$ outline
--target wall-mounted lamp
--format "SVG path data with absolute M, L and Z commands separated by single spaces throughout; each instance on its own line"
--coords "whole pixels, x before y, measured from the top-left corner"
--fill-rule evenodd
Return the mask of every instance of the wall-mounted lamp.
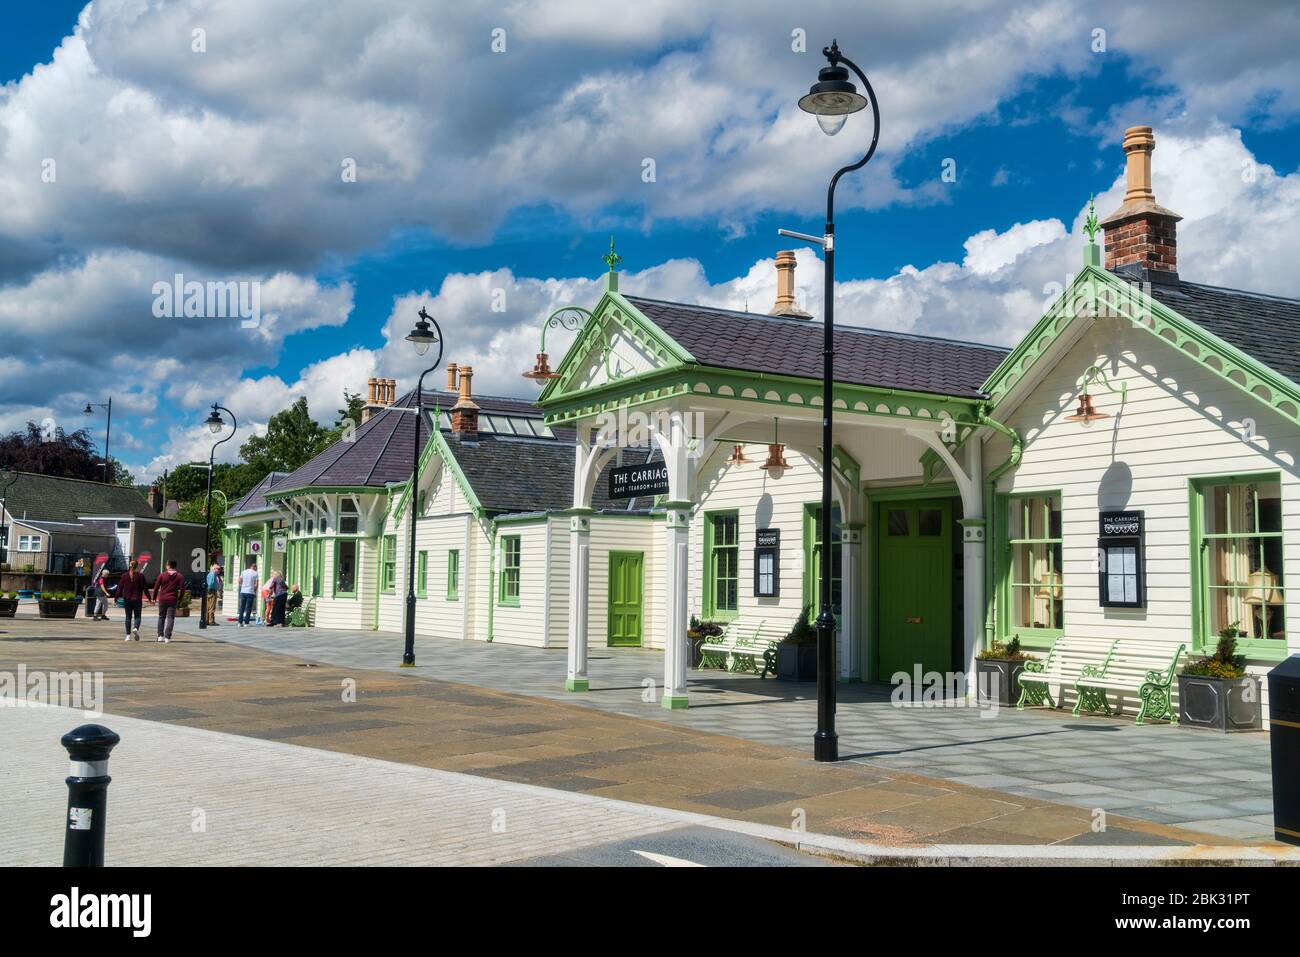
M 1121 395 L 1121 405 L 1126 401 L 1127 383 L 1122 381 L 1118 387 L 1111 384 L 1105 373 L 1100 367 L 1094 366 L 1088 368 L 1077 384 L 1082 390 L 1079 396 L 1078 408 L 1074 414 L 1065 417 L 1065 421 L 1078 422 L 1085 428 L 1090 428 L 1094 421 L 1112 417 L 1108 413 L 1098 410 L 1093 403 L 1093 398 L 1088 391 L 1089 384 L 1098 380 L 1109 391 Z
M 744 454 L 744 449 L 742 444 L 735 444 L 733 448 L 733 453 L 726 463 L 729 466 L 737 466 L 752 463 Z

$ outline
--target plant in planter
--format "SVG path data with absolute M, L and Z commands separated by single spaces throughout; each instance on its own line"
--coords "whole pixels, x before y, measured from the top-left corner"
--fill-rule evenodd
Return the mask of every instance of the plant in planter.
M 187 590 L 182 590 L 178 599 L 176 609 L 176 615 L 179 617 L 187 617 L 190 615 L 191 603 L 191 593 Z
M 690 649 L 688 667 L 697 670 L 700 666 L 702 645 L 711 639 L 721 635 L 724 630 L 722 626 L 712 621 L 702 621 L 696 616 L 692 615 L 689 621 L 687 632 Z
M 39 616 L 43 618 L 70 619 L 75 618 L 80 599 L 70 592 L 46 592 L 41 594 L 38 605 Z
M 0 618 L 11 618 L 15 617 L 18 604 L 18 593 L 15 591 L 9 591 L 0 598 Z
M 1262 730 L 1261 688 L 1259 678 L 1246 673 L 1245 656 L 1236 654 L 1237 639 L 1243 634 L 1235 622 L 1222 630 L 1214 655 L 1190 661 L 1179 675 L 1179 722 L 1184 725 L 1208 728 L 1222 732 Z
M 1007 642 L 993 640 L 988 647 L 976 654 L 976 691 L 979 704 L 989 704 L 995 702 L 1000 705 L 1010 706 L 1016 703 L 1019 693 L 1018 679 L 1027 662 L 1037 660 L 1022 650 L 1019 636 L 1015 635 Z
M 817 628 L 810 620 L 812 605 L 804 607 L 789 633 L 777 644 L 777 678 L 783 680 L 806 681 L 816 680 L 817 670 Z

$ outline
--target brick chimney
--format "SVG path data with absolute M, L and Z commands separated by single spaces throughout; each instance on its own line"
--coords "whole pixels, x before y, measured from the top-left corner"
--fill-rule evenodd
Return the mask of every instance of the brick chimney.
M 465 365 L 455 366 L 448 364 L 448 381 L 451 388 L 454 377 L 459 376 L 459 398 L 451 410 L 451 431 L 459 437 L 477 437 L 479 407 L 471 400 L 473 371 L 471 366 Z
M 161 516 L 163 513 L 165 503 L 159 487 L 155 485 L 150 487 L 148 500 L 151 508 L 155 513 Z
M 812 318 L 810 314 L 799 309 L 795 300 L 795 282 L 794 275 L 797 263 L 794 251 L 784 250 L 777 253 L 775 264 L 777 275 L 777 295 L 775 303 L 769 315 L 808 320 Z
M 392 404 L 395 400 L 396 380 L 370 377 L 367 384 L 368 388 L 367 400 L 362 411 L 362 423 L 366 422 L 376 414 Z
M 1126 191 L 1122 205 L 1099 224 L 1104 230 L 1105 267 L 1109 270 L 1120 270 L 1137 273 L 1139 279 L 1155 282 L 1176 282 L 1178 278 L 1176 250 L 1176 224 L 1182 217 L 1156 203 L 1152 187 L 1151 158 L 1155 142 L 1151 126 L 1137 126 L 1127 129 L 1122 145 L 1127 158 Z

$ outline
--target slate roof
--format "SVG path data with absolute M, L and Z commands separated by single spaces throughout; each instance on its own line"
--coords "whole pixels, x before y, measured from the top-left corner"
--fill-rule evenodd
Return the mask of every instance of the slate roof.
M 53 522 L 75 523 L 79 516 L 103 515 L 110 516 L 158 518 L 143 494 L 132 486 L 115 486 L 93 481 L 23 472 L 5 494 L 5 506 L 11 515 Z
M 628 296 L 629 301 L 705 366 L 784 374 L 813 379 L 822 378 L 822 326 L 820 322 L 776 317 Z M 850 326 L 835 326 L 836 382 L 973 398 L 983 397 L 981 386 L 1009 351 L 1002 347 Z
M 1176 282 L 1152 282 L 1149 287 L 1152 296 L 1159 302 L 1295 383 L 1300 384 L 1300 350 L 1296 346 L 1296 336 L 1300 329 L 1300 300 L 1205 285 L 1180 280 Z M 1124 279 L 1134 278 L 1121 269 L 1114 271 Z
M 482 434 L 476 440 L 450 439 L 449 446 L 457 462 L 484 509 L 493 513 L 538 513 L 568 509 L 573 505 L 573 473 L 576 455 L 572 441 L 541 439 Z M 592 507 L 601 511 L 629 511 L 632 505 L 648 505 L 650 500 L 610 500 L 607 494 L 607 482 L 597 481 Z M 623 464 L 646 462 L 649 453 L 643 449 L 627 449 L 623 451 Z M 661 458 L 656 451 L 652 457 Z
M 272 489 L 283 479 L 291 473 L 274 471 L 266 476 L 228 510 L 227 515 L 237 515 L 242 513 L 264 511 L 271 507 L 265 496 Z

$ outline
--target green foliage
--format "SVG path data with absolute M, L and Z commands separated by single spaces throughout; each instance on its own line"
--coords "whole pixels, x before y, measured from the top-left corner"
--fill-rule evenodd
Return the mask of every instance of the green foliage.
M 724 629 L 722 625 L 712 621 L 701 621 L 697 616 L 691 616 L 688 628 L 688 634 L 694 637 L 715 637 L 723 634 Z
M 325 429 L 311 417 L 305 397 L 299 397 L 292 406 L 272 416 L 267 425 L 266 434 L 251 436 L 240 448 L 241 457 L 260 477 L 272 471 L 292 472 L 326 449 L 334 440 L 334 430 Z
M 1237 639 L 1243 634 L 1237 621 L 1222 629 L 1214 654 L 1190 662 L 1184 669 L 1183 673 L 1188 675 L 1231 680 L 1246 676 L 1245 656 L 1236 654 Z
M 816 642 L 817 634 L 816 627 L 811 622 L 810 618 L 812 605 L 807 605 L 802 610 L 792 628 L 783 641 L 794 644 L 812 644 Z
M 1032 656 L 1022 651 L 1020 637 L 1016 634 L 1006 643 L 994 639 L 988 647 L 977 652 L 977 658 L 984 659 L 992 659 L 1018 661 L 1037 660 Z
M 360 393 L 351 393 L 345 388 L 343 393 L 344 399 L 344 407 L 337 410 L 338 416 L 330 433 L 330 445 L 342 438 L 345 431 L 350 427 L 354 430 L 361 425 L 364 406 L 364 400 Z

